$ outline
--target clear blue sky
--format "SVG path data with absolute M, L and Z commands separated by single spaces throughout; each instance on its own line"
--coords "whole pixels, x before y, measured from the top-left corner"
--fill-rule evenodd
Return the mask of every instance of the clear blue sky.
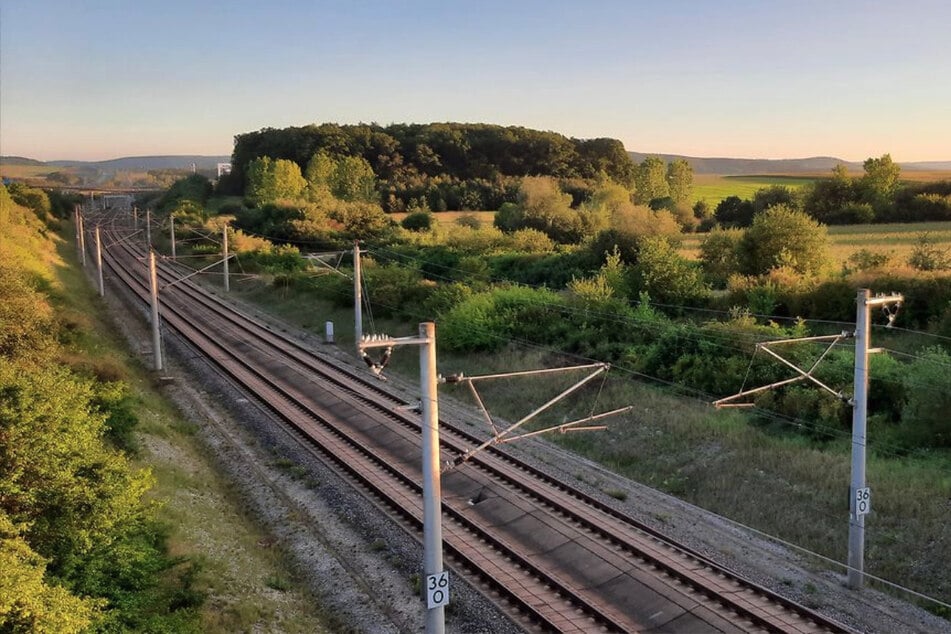
M 780 159 L 828 154 L 853 161 L 889 152 L 896 161 L 951 160 L 951 4 L 945 0 L 768 0 L 466 1 L 117 0 L 0 0 L 0 153 L 43 159 L 103 159 L 134 155 L 231 153 L 234 135 L 258 129 L 324 122 L 484 122 L 552 130 L 580 138 L 608 136 L 620 139 L 630 151 Z

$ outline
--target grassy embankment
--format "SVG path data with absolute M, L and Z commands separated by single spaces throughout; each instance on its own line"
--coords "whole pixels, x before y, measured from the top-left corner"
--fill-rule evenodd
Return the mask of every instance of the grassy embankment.
M 58 290 L 58 312 L 73 323 L 78 334 L 76 355 L 128 384 L 136 401 L 137 436 L 141 449 L 135 462 L 152 470 L 157 482 L 150 496 L 161 504 L 160 519 L 170 527 L 170 554 L 187 557 L 198 563 L 195 589 L 207 595 L 201 614 L 202 632 L 245 632 L 256 631 L 317 632 L 330 631 L 314 602 L 295 586 L 286 559 L 248 515 L 236 491 L 217 473 L 212 461 L 195 434 L 200 422 L 186 418 L 160 393 L 153 374 L 133 355 L 88 280 L 75 264 L 76 256 L 74 242 L 59 241 L 58 254 L 53 261 Z
M 759 427 L 737 410 L 717 411 L 704 402 L 684 397 L 616 371 L 600 393 L 599 410 L 635 404 L 634 412 L 611 421 L 607 432 L 553 435 L 551 439 L 623 475 L 830 558 L 843 562 L 847 549 L 850 448 L 847 429 L 839 439 L 820 446 L 796 435 L 791 426 L 788 435 Z M 951 523 L 947 523 L 947 501 L 951 495 L 951 456 L 944 453 L 918 458 L 896 455 L 891 448 L 876 442 L 874 425 L 871 430 L 868 481 L 875 495 L 874 513 L 867 520 L 866 571 L 946 601 L 951 600 L 951 580 L 946 573 L 951 564 Z M 352 345 L 352 311 L 338 307 L 308 291 L 281 289 L 250 281 L 236 286 L 236 294 L 287 320 L 319 334 L 326 320 L 334 321 L 338 345 L 348 350 Z M 549 366 L 554 362 L 546 353 L 514 346 L 497 355 L 439 353 L 439 371 L 445 374 L 463 370 L 468 375 Z M 498 381 L 479 386 L 493 414 L 514 419 L 545 400 L 556 386 L 550 377 L 536 380 Z M 599 388 L 594 387 L 550 415 L 549 424 L 588 415 Z M 415 354 L 397 350 L 391 362 L 391 370 L 414 380 L 419 373 Z M 397 336 L 415 333 L 415 324 L 377 321 L 375 331 Z M 441 390 L 467 400 L 467 393 L 445 385 Z M 658 514 L 657 521 L 662 524 L 669 519 Z

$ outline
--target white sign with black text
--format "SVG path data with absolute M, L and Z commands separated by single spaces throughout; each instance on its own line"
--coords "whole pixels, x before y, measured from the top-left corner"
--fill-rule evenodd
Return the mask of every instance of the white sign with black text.
M 430 575 L 426 578 L 427 604 L 427 609 L 433 609 L 447 605 L 449 601 L 449 571 L 443 571 L 439 573 Z

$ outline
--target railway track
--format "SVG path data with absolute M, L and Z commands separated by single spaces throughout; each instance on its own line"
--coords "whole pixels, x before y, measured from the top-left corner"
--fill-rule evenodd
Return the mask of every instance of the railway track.
M 676 543 L 567 484 L 553 478 L 495 448 L 443 476 L 444 547 L 449 563 L 530 631 L 799 632 L 845 632 L 851 630 L 745 580 L 693 550 Z M 374 380 L 333 364 L 186 281 L 167 286 L 162 295 L 163 322 L 208 357 L 215 367 L 295 431 L 297 435 L 412 533 L 422 535 L 422 512 L 419 419 L 400 408 L 407 404 L 387 392 Z M 148 292 L 142 248 L 121 237 L 125 234 L 115 225 L 109 232 L 114 246 L 103 259 L 114 277 L 147 302 Z M 441 457 L 444 462 L 464 453 L 482 440 L 441 420 Z M 160 285 L 170 284 L 181 276 L 165 265 L 160 267 Z

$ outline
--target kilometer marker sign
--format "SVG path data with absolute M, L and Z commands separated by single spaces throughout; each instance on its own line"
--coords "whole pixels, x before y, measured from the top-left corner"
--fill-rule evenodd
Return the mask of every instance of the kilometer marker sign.
M 443 571 L 441 572 L 427 576 L 426 584 L 427 596 L 427 608 L 430 609 L 441 607 L 449 603 L 449 571 Z

